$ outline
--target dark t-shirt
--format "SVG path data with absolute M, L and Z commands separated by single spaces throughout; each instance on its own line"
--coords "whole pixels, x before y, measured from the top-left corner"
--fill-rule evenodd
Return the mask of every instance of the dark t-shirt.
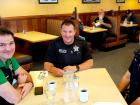
M 87 44 L 86 41 L 78 37 L 75 37 L 74 42 L 73 44 L 69 45 L 64 44 L 62 37 L 61 37 L 57 39 L 49 45 L 45 59 L 45 62 L 50 62 L 54 64 L 54 66 L 55 66 L 62 69 L 64 67 L 69 65 L 73 66 L 71 65 L 78 65 L 89 59 L 92 59 L 92 57 L 88 47 L 87 48 Z
M 129 95 L 127 99 L 126 99 L 129 104 L 133 102 L 134 100 L 140 96 L 140 50 L 139 50 L 135 52 L 135 55 L 133 60 L 129 68 L 129 71 L 131 75 L 130 78 L 130 82 Z
M 132 22 L 131 21 L 134 23 L 138 23 L 136 22 L 136 18 L 134 14 L 133 14 L 129 17 L 126 15 L 122 16 L 121 19 L 123 22 L 126 18 L 128 22 Z
M 111 21 L 105 16 L 104 16 L 102 20 L 103 20 L 104 23 L 107 23 L 112 25 Z M 96 24 L 99 20 L 99 17 L 97 17 L 94 21 Z M 104 28 L 109 29 L 109 28 L 103 25 L 99 26 L 102 28 Z

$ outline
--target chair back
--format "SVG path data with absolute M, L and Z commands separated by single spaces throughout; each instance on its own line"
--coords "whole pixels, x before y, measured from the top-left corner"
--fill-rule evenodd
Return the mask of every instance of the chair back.
M 136 22 L 140 28 L 140 14 L 135 14 L 136 20 Z
M 63 20 L 59 19 L 47 19 L 47 33 L 49 34 L 58 35 L 59 37 L 60 34 L 61 24 Z
M 92 26 L 92 24 L 97 17 L 97 15 L 93 15 L 90 17 L 89 24 L 90 22 L 90 26 Z
M 118 33 L 118 29 L 117 24 L 118 26 L 117 21 L 117 16 L 108 16 L 108 17 L 112 24 L 112 28 L 110 29 L 111 33 L 115 34 L 116 36 Z
M 60 35 L 61 25 L 63 21 L 62 19 L 47 19 L 47 33 L 49 34 L 58 35 L 59 36 Z M 78 20 L 74 20 L 76 27 L 77 32 L 76 30 L 76 36 L 79 36 L 79 24 Z

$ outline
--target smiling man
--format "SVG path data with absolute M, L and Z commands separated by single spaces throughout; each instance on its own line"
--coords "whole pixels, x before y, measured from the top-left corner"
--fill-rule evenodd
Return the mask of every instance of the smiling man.
M 75 24 L 72 19 L 67 19 L 63 21 L 61 25 L 61 37 L 60 37 L 53 42 L 49 45 L 45 59 L 44 66 L 45 70 L 47 70 L 53 74 L 53 75 L 58 76 L 63 76 L 64 71 L 71 70 L 75 72 L 81 70 L 85 70 L 93 67 L 93 60 L 91 54 L 87 45 L 86 41 L 78 37 L 75 37 L 76 29 Z
M 18 63 L 15 58 L 12 57 L 15 51 L 15 42 L 13 37 L 13 33 L 7 29 L 5 28 L 0 28 L 0 105 L 6 105 L 17 104 L 23 98 L 28 94 L 31 89 L 33 85 L 32 82 L 32 80 L 28 72 L 25 71 Z

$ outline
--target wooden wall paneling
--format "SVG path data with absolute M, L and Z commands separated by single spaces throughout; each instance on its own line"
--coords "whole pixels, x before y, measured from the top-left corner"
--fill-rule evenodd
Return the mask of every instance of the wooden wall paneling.
M 93 16 L 98 17 L 94 15 L 86 15 L 86 21 L 88 26 L 92 25 L 90 24 L 95 20 L 91 20 L 91 16 Z
M 9 27 L 10 25 L 9 26 L 10 22 L 8 21 L 2 20 L 1 22 L 1 26 L 4 27 L 8 28 L 9 29 L 11 28 Z
M 41 30 L 39 31 L 42 32 L 46 33 L 47 31 L 47 21 L 46 20 L 48 19 L 44 18 L 42 18 L 41 17 L 39 26 Z
M 80 18 L 85 26 L 86 24 L 87 26 L 87 22 L 86 15 L 81 15 Z
M 21 22 L 22 32 L 23 30 L 26 31 L 30 31 L 28 24 L 28 20 L 25 19 L 20 21 Z
M 90 17 L 94 15 L 97 15 L 97 12 L 91 12 L 89 13 L 81 13 L 80 16 L 81 14 L 83 18 L 82 22 L 83 20 L 84 25 L 86 25 L 90 26 L 91 22 L 90 24 L 91 20 L 90 21 L 91 18 Z
M 20 20 L 17 20 L 17 25 L 18 27 L 17 32 L 22 32 L 24 29 L 24 31 L 28 31 L 28 21 L 24 19 Z
M 34 31 L 32 30 L 43 32 L 47 32 L 47 19 L 60 19 L 65 20 L 63 19 L 67 18 L 71 16 L 71 14 L 57 14 L 55 15 L 41 15 L 37 16 L 39 15 L 31 16 L 23 16 L 7 17 L 1 17 L 1 26 L 7 27 L 8 28 L 14 32 L 19 32 L 23 30 L 23 29 L 29 31 Z M 90 25 L 91 20 L 90 19 L 91 16 L 96 15 L 97 15 L 97 12 L 91 12 L 87 13 L 79 13 L 80 17 L 84 24 L 85 25 Z M 139 14 L 140 12 L 140 10 L 133 10 L 135 14 L 136 13 Z M 126 11 L 122 10 L 120 11 L 120 15 L 124 14 L 124 12 Z M 115 14 L 117 14 L 117 11 L 115 11 Z
M 42 26 L 41 22 L 41 18 L 40 18 L 36 20 L 36 26 L 37 30 L 35 30 L 41 32 L 41 26 Z
M 15 33 L 16 31 L 17 33 L 17 21 L 15 20 L 10 20 L 9 22 L 9 26 L 8 27 L 11 31 Z
M 38 31 L 38 19 L 34 19 L 30 20 L 32 21 L 32 30 L 34 31 Z
M 28 31 L 33 31 L 32 20 L 30 19 L 27 20 L 28 26 L 27 24 Z
M 17 27 L 17 32 L 22 32 L 23 30 L 22 23 L 19 21 L 17 21 L 17 25 L 18 29 Z
M 38 26 L 38 31 L 41 32 L 42 32 L 42 30 L 45 24 L 42 23 L 42 18 L 38 19 L 38 24 L 37 22 Z

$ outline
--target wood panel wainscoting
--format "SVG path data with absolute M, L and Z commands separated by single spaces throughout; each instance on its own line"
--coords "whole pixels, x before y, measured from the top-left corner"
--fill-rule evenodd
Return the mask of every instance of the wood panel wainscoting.
M 55 21 L 54 20 L 54 24 L 55 22 L 57 23 L 58 22 L 59 23 L 57 24 L 55 24 L 56 26 L 52 27 L 57 31 L 56 32 L 55 35 L 59 35 L 58 30 L 60 29 L 55 29 L 56 28 L 60 27 L 58 26 L 57 25 L 60 25 L 60 21 L 59 22 L 58 21 L 58 20 L 64 20 L 64 19 L 69 17 L 73 14 L 56 14 L 54 15 L 39 15 L 27 16 L 23 16 L 7 17 L 1 17 L 0 20 L 0 25 L 4 27 L 6 27 L 15 33 L 16 32 L 22 32 L 23 30 L 26 31 L 35 31 L 47 33 L 50 33 L 50 31 L 52 32 L 53 30 L 50 30 L 50 23 L 49 19 L 50 20 L 52 21 L 53 19 L 57 21 Z M 95 16 L 96 14 L 96 17 L 98 13 L 96 12 L 89 12 L 87 13 L 79 13 L 79 16 L 82 21 L 83 21 L 84 25 L 85 25 L 89 26 L 91 22 L 91 16 Z M 136 14 L 140 13 L 140 10 L 133 10 Z M 121 11 L 119 11 L 120 15 L 124 14 L 125 11 L 123 10 Z M 118 15 L 117 13 L 119 12 L 115 11 L 114 14 L 114 15 Z M 106 14 L 109 15 L 113 15 L 111 14 Z M 52 26 L 53 26 L 53 24 L 51 24 Z
M 22 32 L 23 30 L 28 31 L 34 31 L 45 32 L 46 34 L 47 30 L 47 19 L 62 19 L 62 20 L 66 18 L 71 16 L 73 14 L 58 14 L 54 15 L 39 15 L 27 16 L 23 16 L 7 17 L 0 17 L 0 25 L 8 28 L 14 32 Z M 97 17 L 97 12 L 90 12 L 86 13 L 79 13 L 79 16 L 82 21 L 83 21 L 84 25 L 88 25 L 89 26 L 91 21 L 90 18 L 91 16 L 96 15 Z M 139 14 L 140 12 L 139 8 L 138 10 L 133 10 L 134 13 Z M 126 11 L 122 10 L 120 11 L 120 15 L 124 14 L 124 12 Z M 109 13 L 110 13 L 110 11 L 106 11 L 107 14 L 109 15 L 113 15 L 111 14 L 108 14 Z M 116 15 L 117 11 L 114 11 L 114 15 Z
M 46 32 L 46 25 L 47 27 L 46 22 L 46 16 L 42 15 L 43 16 L 25 16 L 9 17 L 1 18 L 1 26 L 7 27 L 9 29 L 13 32 L 22 32 L 23 30 L 26 31 L 33 31 Z
M 4 27 L 6 27 L 12 31 L 13 32 L 22 32 L 23 30 L 28 31 L 34 31 L 45 32 L 46 34 L 47 30 L 47 19 L 56 19 L 65 20 L 63 19 L 67 18 L 71 16 L 71 14 L 59 14 L 55 15 L 39 15 L 27 16 L 23 16 L 7 17 L 1 17 L 0 20 L 0 25 Z M 92 14 L 93 15 L 98 13 L 80 13 L 79 15 L 81 19 L 84 23 L 86 25 L 90 24 L 89 23 L 89 18 Z

